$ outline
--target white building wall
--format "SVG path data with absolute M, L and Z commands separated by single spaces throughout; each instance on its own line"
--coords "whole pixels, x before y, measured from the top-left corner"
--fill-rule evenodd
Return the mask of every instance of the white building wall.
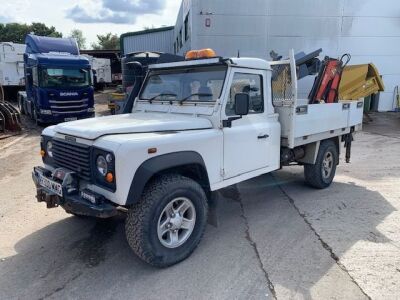
M 292 48 L 297 52 L 310 52 L 319 48 L 323 48 L 323 55 L 338 57 L 345 53 L 350 53 L 352 57 L 351 64 L 367 63 L 372 62 L 377 66 L 385 81 L 386 91 L 380 95 L 379 110 L 384 111 L 391 110 L 393 106 L 394 89 L 400 82 L 400 0 L 338 0 L 332 1 L 320 0 L 220 0 L 184 0 L 176 25 L 174 41 L 179 30 L 183 25 L 184 11 L 189 11 L 191 16 L 191 37 L 177 53 L 183 54 L 188 50 L 209 47 L 215 49 L 220 56 L 236 56 L 239 50 L 241 56 L 251 56 L 269 59 L 269 52 L 273 50 L 284 55 Z M 309 78 L 300 83 L 302 96 L 306 96 L 313 81 Z M 210 27 L 206 27 L 206 22 L 210 22 Z

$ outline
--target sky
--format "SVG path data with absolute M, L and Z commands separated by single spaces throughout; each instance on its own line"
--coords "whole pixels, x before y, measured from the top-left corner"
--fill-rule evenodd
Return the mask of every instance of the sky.
M 118 35 L 128 32 L 142 30 L 146 27 L 158 27 L 175 25 L 176 18 L 182 0 L 15 0 L 11 1 L 5 0 L 0 0 L 0 23 L 14 22 L 23 23 L 41 22 L 47 25 L 56 27 L 57 31 L 62 32 L 64 36 L 68 36 L 73 29 L 81 29 L 87 40 L 88 49 L 92 43 L 97 41 L 96 35 L 111 32 Z

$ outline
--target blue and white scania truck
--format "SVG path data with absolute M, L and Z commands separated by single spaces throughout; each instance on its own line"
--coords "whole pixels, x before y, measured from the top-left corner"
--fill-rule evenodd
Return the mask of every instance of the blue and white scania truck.
M 18 98 L 18 102 L 21 113 L 30 115 L 37 123 L 58 123 L 66 121 L 89 118 L 94 116 L 94 91 L 92 81 L 90 61 L 85 57 L 80 55 L 79 49 L 75 39 L 71 38 L 67 39 L 48 37 L 44 37 L 28 34 L 25 39 L 26 49 L 24 56 L 26 92 L 19 92 Z

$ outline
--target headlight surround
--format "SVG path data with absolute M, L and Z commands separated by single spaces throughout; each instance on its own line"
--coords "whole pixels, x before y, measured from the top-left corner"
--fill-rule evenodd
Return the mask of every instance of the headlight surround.
M 46 144 L 46 154 L 51 158 L 53 158 L 53 144 L 51 140 L 49 140 Z
M 42 161 L 46 164 L 50 165 L 54 165 L 53 154 L 53 144 L 52 137 L 44 135 L 42 135 L 40 144 L 41 146 L 41 151 L 45 152 L 44 153 L 44 156 L 42 156 Z M 50 147 L 48 147 L 48 146 L 51 141 L 51 145 Z M 50 148 L 50 155 L 49 153 L 48 148 L 49 148 Z
M 116 190 L 116 178 L 115 161 L 115 157 L 114 153 L 108 150 L 94 147 L 92 149 L 92 171 L 94 183 L 110 191 L 115 192 Z
M 96 161 L 96 166 L 98 173 L 102 176 L 106 176 L 108 172 L 109 167 L 106 158 L 102 155 L 98 155 Z

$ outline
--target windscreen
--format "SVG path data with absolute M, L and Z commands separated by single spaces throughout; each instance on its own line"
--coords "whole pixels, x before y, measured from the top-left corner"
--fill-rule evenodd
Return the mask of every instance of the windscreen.
M 62 88 L 69 87 L 83 87 L 91 85 L 90 72 L 88 69 L 73 69 L 51 68 L 46 69 L 42 69 L 40 73 L 40 86 L 43 87 L 64 87 Z
M 214 67 L 201 67 L 171 70 L 152 71 L 147 78 L 140 96 L 140 100 L 157 101 L 157 100 L 161 101 L 196 102 L 214 102 L 220 97 L 226 75 L 227 67 L 225 66 L 218 66 Z

